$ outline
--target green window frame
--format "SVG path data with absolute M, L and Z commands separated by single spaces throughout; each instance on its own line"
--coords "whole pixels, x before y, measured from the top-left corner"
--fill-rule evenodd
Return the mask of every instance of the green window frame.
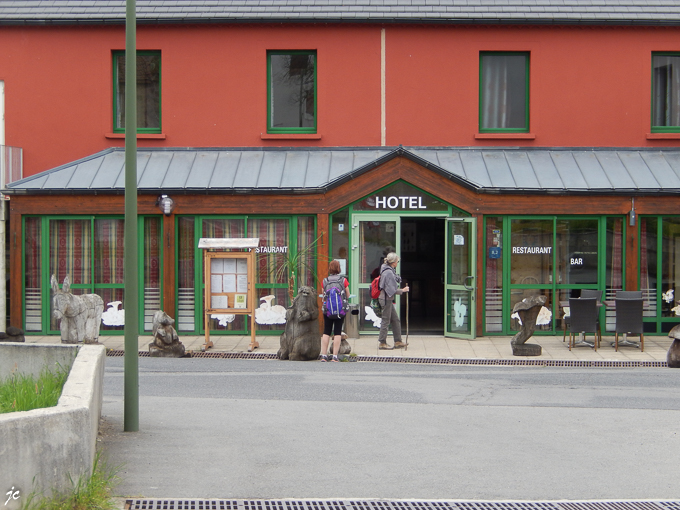
M 651 132 L 656 133 L 671 133 L 680 132 L 680 52 L 670 53 L 660 53 L 652 53 L 652 61 L 651 76 L 652 80 L 651 115 Z
M 137 51 L 137 117 L 138 133 L 158 134 L 162 132 L 161 99 L 161 51 Z M 113 133 L 125 133 L 125 51 L 114 51 L 112 55 L 113 83 Z
M 483 313 L 484 335 L 511 335 L 517 333 L 518 325 L 513 323 L 510 316 L 515 303 L 531 294 L 542 293 L 549 298 L 545 306 L 552 312 L 551 325 L 538 327 L 535 335 L 562 335 L 564 311 L 560 303 L 567 301 L 571 295 L 582 289 L 602 290 L 604 299 L 614 299 L 616 291 L 624 288 L 626 273 L 626 250 L 625 241 L 629 228 L 627 218 L 621 215 L 589 216 L 561 215 L 490 215 L 484 217 L 484 233 L 483 248 L 485 255 L 483 275 L 484 302 Z M 550 254 L 524 255 L 520 257 L 543 257 L 542 275 L 531 274 L 534 278 L 521 278 L 520 264 L 513 265 L 513 240 L 513 233 L 523 235 L 522 229 L 512 229 L 532 221 L 540 222 L 544 230 L 526 231 L 528 246 L 551 247 Z M 574 250 L 583 248 L 597 259 L 596 278 L 594 274 L 584 281 L 573 280 L 568 276 L 567 267 L 577 263 L 571 261 Z M 612 332 L 614 327 L 615 311 L 603 308 L 599 311 L 603 334 Z M 534 262 L 528 261 L 527 268 L 538 267 Z M 578 228 L 590 229 L 590 235 L 580 236 L 587 233 Z M 572 241 L 583 241 L 577 247 Z M 530 223 L 528 227 L 539 227 Z M 569 231 L 563 230 L 568 225 Z
M 23 216 L 23 232 L 22 283 L 24 328 L 27 334 L 59 335 L 59 326 L 52 316 L 52 293 L 50 279 L 54 272 L 60 288 L 67 274 L 72 282 L 70 286 L 74 295 L 94 293 L 101 296 L 107 312 L 107 303 L 122 301 L 124 306 L 125 283 L 123 270 L 124 244 L 124 216 L 67 215 L 43 216 Z M 139 292 L 140 314 L 140 334 L 149 333 L 151 329 L 151 319 L 155 310 L 162 309 L 162 279 L 163 255 L 161 247 L 162 235 L 162 216 L 139 216 L 138 248 L 140 288 Z M 100 326 L 100 335 L 123 335 L 123 326 L 107 326 L 103 322 Z
M 529 131 L 529 104 L 530 52 L 480 52 L 479 77 L 479 133 L 520 133 Z
M 296 51 L 277 51 L 267 51 L 267 132 L 274 134 L 278 133 L 289 134 L 312 134 L 317 132 L 317 54 L 316 50 Z
M 198 248 L 199 239 L 203 237 L 259 237 L 264 244 L 259 247 L 256 258 L 257 281 L 255 285 L 258 302 L 265 296 L 274 295 L 276 304 L 286 307 L 290 305 L 288 290 L 292 279 L 293 288 L 298 289 L 300 285 L 316 286 L 317 254 L 318 242 L 316 217 L 312 215 L 297 215 L 293 216 L 277 215 L 250 216 L 238 215 L 179 215 L 175 217 L 176 225 L 175 261 L 176 287 L 176 315 L 178 332 L 186 334 L 204 334 L 204 293 L 203 250 Z M 211 335 L 232 334 L 249 334 L 250 323 L 242 316 L 236 316 L 230 323 L 220 323 L 218 318 L 210 318 Z M 284 325 L 267 325 L 257 324 L 257 335 L 281 335 Z M 281 241 L 287 239 L 287 249 L 283 252 L 269 249 L 276 246 L 277 237 Z M 291 274 L 289 268 L 299 268 Z
M 674 309 L 680 304 L 680 270 L 676 262 L 680 254 L 680 216 L 674 215 L 662 216 L 639 216 L 636 227 L 639 241 L 638 246 L 638 288 L 643 291 L 643 298 L 646 304 L 643 314 L 644 327 L 645 333 L 667 335 L 672 328 L 680 323 L 680 319 Z

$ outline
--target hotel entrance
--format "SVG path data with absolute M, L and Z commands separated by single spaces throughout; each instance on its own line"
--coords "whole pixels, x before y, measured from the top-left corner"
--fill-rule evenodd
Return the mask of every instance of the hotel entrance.
M 380 268 L 387 253 L 394 251 L 399 255 L 401 261 L 397 269 L 402 278 L 402 284 L 411 287 L 408 295 L 397 296 L 396 303 L 404 329 L 408 325 L 410 334 L 454 336 L 464 338 L 475 338 L 476 267 L 476 226 L 474 218 L 460 217 L 460 211 L 404 183 L 397 183 L 353 205 L 353 212 L 348 211 L 349 278 L 352 291 L 357 296 L 352 301 L 358 303 L 360 308 L 360 330 L 362 334 L 377 334 L 379 328 L 370 311 L 370 284 L 380 273 Z M 342 223 L 333 221 L 337 228 L 333 249 L 344 255 L 341 242 Z

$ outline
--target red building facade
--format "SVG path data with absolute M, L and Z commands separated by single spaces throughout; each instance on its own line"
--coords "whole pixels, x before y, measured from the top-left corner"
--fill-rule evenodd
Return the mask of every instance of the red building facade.
M 140 150 L 208 149 L 245 154 L 262 149 L 265 162 L 251 168 L 251 186 L 207 186 L 197 195 L 187 168 L 167 166 L 165 177 L 141 191 L 140 208 L 150 235 L 171 239 L 155 262 L 158 296 L 148 303 L 180 316 L 181 296 L 193 293 L 194 320 L 184 331 L 201 332 L 200 271 L 192 261 L 190 283 L 180 284 L 183 258 L 182 235 L 206 236 L 218 222 L 223 235 L 250 236 L 264 230 L 286 230 L 276 242 L 302 250 L 320 238 L 307 284 L 324 275 L 328 257 L 344 259 L 353 289 L 366 290 L 368 266 L 390 238 L 403 251 L 419 296 L 424 331 L 456 333 L 453 305 L 461 299 L 476 314 L 466 316 L 461 336 L 512 332 L 517 326 L 508 316 L 516 300 L 533 293 L 547 294 L 553 319 L 546 331 L 561 331 L 562 301 L 588 287 L 612 296 L 619 289 L 643 289 L 652 305 L 646 318 L 650 333 L 665 333 L 676 322 L 662 296 L 675 287 L 676 236 L 680 175 L 674 165 L 680 132 L 674 111 L 680 103 L 680 88 L 664 70 L 680 72 L 680 13 L 666 12 L 651 20 L 633 12 L 626 18 L 560 14 L 549 23 L 527 11 L 515 20 L 501 10 L 485 20 L 440 19 L 423 11 L 418 21 L 380 12 L 360 20 L 315 18 L 315 2 L 303 2 L 304 16 L 277 19 L 265 14 L 245 20 L 225 16 L 202 24 L 198 13 L 171 22 L 140 13 L 137 41 L 138 54 L 150 55 L 157 65 L 154 126 L 137 133 Z M 0 10 L 0 75 L 5 91 L 5 145 L 23 148 L 24 178 L 73 171 L 79 161 L 124 145 L 124 133 L 116 127 L 116 57 L 124 52 L 124 27 L 120 14 L 105 22 L 55 21 L 27 11 L 21 23 Z M 97 218 L 119 221 L 123 205 L 120 186 L 39 185 L 23 182 L 9 187 L 11 232 L 25 240 L 29 231 L 49 244 L 60 242 L 56 220 L 93 221 L 92 260 L 96 259 Z M 314 60 L 303 110 L 309 121 L 303 129 L 276 129 L 273 116 L 272 57 L 278 55 L 306 55 Z M 55 331 L 47 313 L 30 327 L 25 303 L 29 286 L 43 303 L 50 298 L 44 283 L 54 269 L 47 253 L 25 244 L 11 256 L 12 271 L 22 271 L 24 281 L 12 282 L 12 321 L 42 334 Z M 298 155 L 351 150 L 359 154 L 344 170 L 332 170 L 322 187 L 296 181 L 283 165 L 283 179 L 273 179 L 267 158 L 285 148 Z M 457 256 L 449 218 L 475 218 L 470 234 L 476 249 Z M 403 199 L 395 208 L 369 211 L 365 203 L 410 196 L 433 201 L 430 210 L 413 211 Z M 477 298 L 469 292 L 453 258 L 475 259 L 471 274 Z M 360 234 L 361 253 L 353 253 L 352 225 L 376 223 L 384 231 Z M 512 249 L 517 246 L 553 247 L 542 258 L 521 260 Z M 159 194 L 171 194 L 177 207 L 167 218 L 154 205 Z M 260 281 L 261 295 L 278 294 L 285 283 L 266 276 Z M 547 151 L 552 162 L 567 154 L 573 166 L 540 166 L 538 155 Z M 41 259 L 39 279 L 29 285 L 26 273 L 28 258 Z M 434 244 L 438 255 L 430 260 L 423 245 L 439 236 L 451 245 Z M 100 288 L 116 287 L 107 297 L 125 299 L 121 283 L 114 278 Z M 567 282 L 578 258 L 590 260 L 581 275 Z M 81 281 L 82 289 L 97 292 L 95 270 Z M 526 153 L 531 179 L 512 165 Z M 597 177 L 580 159 L 585 153 L 599 162 Z M 464 163 L 468 151 L 477 151 L 484 168 Z M 510 158 L 497 176 L 493 159 L 500 154 Z M 463 176 L 443 160 L 460 158 Z M 631 158 L 646 162 L 643 171 L 625 163 Z M 58 207 L 46 204 L 46 194 L 59 196 Z M 187 186 L 173 183 L 185 171 Z M 435 269 L 430 274 L 419 265 L 424 260 Z M 491 248 L 501 248 L 499 258 L 491 258 Z M 576 172 L 583 184 L 567 182 Z M 649 161 L 662 153 L 664 164 Z M 432 160 L 426 151 L 442 149 Z M 449 280 L 436 285 L 440 272 Z M 106 225 L 107 237 L 118 226 Z M 249 197 L 234 197 L 237 188 Z

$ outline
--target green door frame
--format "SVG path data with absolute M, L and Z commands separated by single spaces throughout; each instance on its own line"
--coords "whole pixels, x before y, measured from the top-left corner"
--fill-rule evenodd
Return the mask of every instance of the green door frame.
M 445 325 L 444 332 L 445 336 L 463 339 L 474 339 L 476 335 L 476 308 L 478 284 L 477 279 L 477 221 L 475 217 L 452 217 L 446 219 L 445 240 L 445 300 L 444 321 Z M 452 243 L 457 242 L 451 231 L 455 224 L 465 224 L 467 237 L 462 240 L 467 251 L 467 260 L 466 275 L 459 273 L 455 283 L 452 272 L 453 262 Z M 452 298 L 454 294 L 467 296 L 467 310 L 468 332 L 457 331 L 454 327 L 456 317 L 452 317 L 455 305 Z

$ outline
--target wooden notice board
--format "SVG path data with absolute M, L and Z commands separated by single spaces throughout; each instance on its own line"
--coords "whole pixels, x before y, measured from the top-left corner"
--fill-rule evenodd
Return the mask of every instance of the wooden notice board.
M 225 238 L 218 239 L 208 238 L 201 238 L 198 247 L 204 249 L 204 272 L 205 296 L 204 303 L 205 349 L 213 346 L 210 338 L 209 319 L 211 314 L 251 315 L 251 342 L 249 348 L 249 352 L 260 346 L 255 339 L 255 310 L 256 306 L 255 277 L 255 249 L 259 244 L 259 238 L 239 238 L 235 239 Z

